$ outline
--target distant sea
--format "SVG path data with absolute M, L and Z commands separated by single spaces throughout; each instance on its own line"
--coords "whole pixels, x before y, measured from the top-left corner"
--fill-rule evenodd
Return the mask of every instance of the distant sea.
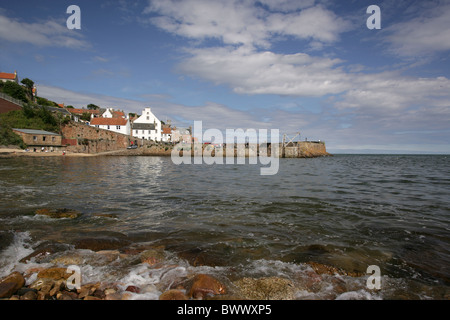
M 132 245 L 152 245 L 164 249 L 166 262 L 156 270 L 140 264 L 101 263 L 87 259 L 82 261 L 83 281 L 117 281 L 138 286 L 151 285 L 155 289 L 142 295 L 142 299 L 157 299 L 161 289 L 160 283 L 171 284 L 171 277 L 198 272 L 214 274 L 228 285 L 242 277 L 284 277 L 296 283 L 295 299 L 449 299 L 450 292 L 450 155 L 336 155 L 332 157 L 305 159 L 280 159 L 278 175 L 260 176 L 260 165 L 174 165 L 169 157 L 88 157 L 84 158 L 44 157 L 0 159 L 0 278 L 15 270 L 23 271 L 35 265 L 37 261 L 19 262 L 44 243 L 56 243 L 67 247 L 53 256 L 76 251 L 74 245 L 79 239 L 94 236 L 125 238 Z M 316 285 L 305 285 L 311 272 L 311 262 L 332 267 L 347 273 L 323 276 Z M 37 209 L 56 209 L 67 208 L 81 213 L 77 219 L 56 219 L 35 214 Z M 374 290 L 367 287 L 369 265 L 379 266 L 381 276 L 381 289 Z M 89 256 L 89 250 L 81 250 L 79 254 Z M 50 263 L 51 257 L 39 263 Z M 169 272 L 176 266 L 178 272 Z

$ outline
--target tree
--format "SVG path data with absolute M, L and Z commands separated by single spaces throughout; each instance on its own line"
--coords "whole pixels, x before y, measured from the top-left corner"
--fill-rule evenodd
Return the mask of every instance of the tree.
M 87 109 L 92 110 L 96 110 L 100 109 L 100 107 L 94 104 L 89 104 L 87 107 Z
M 30 100 L 32 100 L 33 96 L 33 90 L 34 82 L 28 78 L 24 78 L 21 82 L 27 89 L 27 94 Z

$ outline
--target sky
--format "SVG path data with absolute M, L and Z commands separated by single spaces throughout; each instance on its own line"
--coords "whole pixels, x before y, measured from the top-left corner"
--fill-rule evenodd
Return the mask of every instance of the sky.
M 202 121 L 203 129 L 275 129 L 291 138 L 300 131 L 300 139 L 325 141 L 329 153 L 450 153 L 450 1 L 360 0 L 148 0 L 128 1 L 46 0 L 34 1 L 17 0 L 0 2 L 0 72 L 18 72 L 19 79 L 30 78 L 37 84 L 38 96 L 79 108 L 92 103 L 104 108 L 111 107 L 129 112 L 141 112 L 147 106 L 162 121 L 171 120 L 176 127 L 191 127 L 195 121 Z M 66 13 L 70 4 L 80 7 L 80 29 L 68 29 L 67 24 L 73 12 Z M 371 22 L 373 11 L 366 12 L 371 4 L 380 7 L 380 29 L 368 29 L 367 21 Z

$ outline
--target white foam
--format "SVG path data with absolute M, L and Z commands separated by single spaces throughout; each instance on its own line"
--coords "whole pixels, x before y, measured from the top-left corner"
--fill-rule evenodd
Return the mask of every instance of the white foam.
M 0 277 L 7 276 L 12 272 L 16 270 L 21 263 L 19 261 L 30 254 L 34 251 L 31 246 L 32 240 L 29 232 L 14 232 L 13 240 L 11 244 L 4 250 L 0 254 Z

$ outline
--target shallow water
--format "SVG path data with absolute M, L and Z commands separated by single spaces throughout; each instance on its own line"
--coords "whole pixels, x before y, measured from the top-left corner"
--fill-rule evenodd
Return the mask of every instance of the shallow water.
M 158 157 L 22 158 L 0 160 L 0 277 L 15 269 L 25 269 L 31 265 L 17 262 L 44 241 L 72 244 L 81 238 L 93 235 L 123 236 L 134 245 L 143 244 L 164 247 L 168 267 L 154 269 L 146 265 L 123 262 L 93 263 L 89 249 L 81 252 L 86 258 L 82 266 L 86 281 L 113 281 L 154 287 L 139 298 L 152 299 L 178 275 L 202 272 L 213 273 L 227 282 L 243 277 L 282 276 L 299 283 L 295 298 L 303 299 L 398 299 L 448 299 L 450 272 L 450 164 L 448 156 L 404 155 L 337 155 L 333 157 L 309 159 L 280 159 L 279 173 L 273 176 L 260 176 L 260 165 L 174 165 L 170 158 Z M 303 286 L 311 269 L 307 263 L 311 261 L 333 266 L 356 276 L 322 276 L 320 287 Z M 67 208 L 82 212 L 77 219 L 57 219 L 36 215 L 35 211 L 42 208 Z M 382 290 L 369 290 L 366 285 L 368 265 L 380 266 L 382 278 Z

